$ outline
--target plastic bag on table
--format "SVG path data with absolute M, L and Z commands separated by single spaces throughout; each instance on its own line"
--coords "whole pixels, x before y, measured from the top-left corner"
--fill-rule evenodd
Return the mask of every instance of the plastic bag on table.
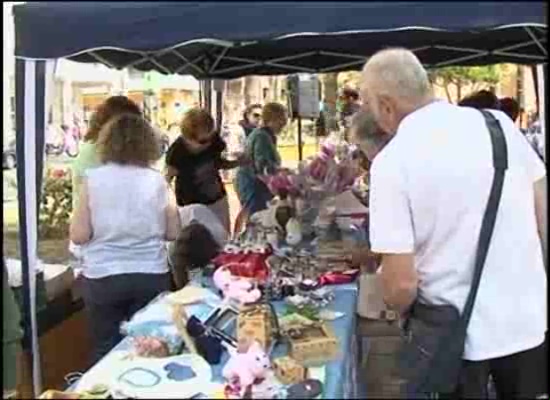
M 183 341 L 174 323 L 170 305 L 162 300 L 167 295 L 163 293 L 138 312 L 128 321 L 123 322 L 120 327 L 121 333 L 131 338 L 137 355 L 145 357 L 166 357 L 172 355 L 177 354 L 182 347 Z

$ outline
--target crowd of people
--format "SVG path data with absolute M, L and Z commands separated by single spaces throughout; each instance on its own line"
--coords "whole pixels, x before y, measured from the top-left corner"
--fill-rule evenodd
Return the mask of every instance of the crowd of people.
M 489 91 L 481 91 L 460 101 L 458 105 L 434 98 L 426 72 L 414 54 L 404 49 L 383 50 L 370 58 L 363 69 L 360 92 L 346 92 L 341 122 L 349 128 L 350 138 L 361 148 L 370 182 L 368 243 L 357 255 L 359 265 L 376 254 L 381 273 L 386 305 L 406 316 L 417 303 L 454 306 L 461 311 L 469 291 L 479 231 L 493 175 L 491 142 L 483 117 L 476 109 L 489 109 L 502 128 L 507 144 L 508 163 L 503 192 L 480 287 L 467 333 L 463 367 L 455 395 L 484 399 L 490 374 L 500 397 L 534 397 L 547 392 L 546 343 L 546 169 L 514 123 L 520 111 L 514 99 L 499 99 Z M 289 120 L 286 108 L 279 103 L 255 104 L 245 110 L 242 121 L 242 153 L 233 159 L 224 158 L 226 146 L 210 113 L 197 107 L 185 112 L 179 125 L 180 136 L 169 146 L 163 173 L 153 168 L 161 156 L 159 136 L 135 103 L 123 96 L 114 96 L 105 101 L 93 115 L 80 152 L 73 165 L 73 213 L 70 229 L 71 245 L 82 261 L 84 300 L 92 327 L 95 361 L 101 358 L 121 340 L 120 324 L 162 292 L 181 288 L 188 282 L 190 271 L 204 268 L 223 246 L 232 233 L 241 231 L 250 215 L 265 209 L 273 195 L 259 176 L 277 173 L 282 167 L 276 139 Z M 242 208 L 233 229 L 230 224 L 228 200 L 220 171 L 236 168 L 235 187 Z M 423 396 L 413 382 L 405 382 L 409 397 Z
M 227 194 L 219 171 L 237 168 L 236 185 L 242 208 L 239 220 L 244 224 L 249 215 L 266 207 L 271 194 L 257 175 L 258 171 L 273 173 L 281 166 L 276 146 L 276 136 L 287 122 L 285 106 L 275 103 L 251 106 L 245 112 L 241 125 L 243 129 L 243 153 L 232 160 L 224 158 L 226 146 L 210 113 L 200 108 L 189 109 L 183 116 L 179 125 L 180 134 L 167 151 L 164 172 L 153 169 L 161 156 L 158 133 L 144 117 L 139 107 L 127 97 L 115 96 L 106 100 L 93 115 L 79 155 L 74 161 L 72 169 L 74 210 L 70 230 L 71 248 L 82 264 L 83 297 L 93 330 L 94 360 L 100 359 L 121 339 L 120 324 L 163 291 L 182 288 L 189 280 L 189 272 L 206 266 L 218 253 L 231 233 Z

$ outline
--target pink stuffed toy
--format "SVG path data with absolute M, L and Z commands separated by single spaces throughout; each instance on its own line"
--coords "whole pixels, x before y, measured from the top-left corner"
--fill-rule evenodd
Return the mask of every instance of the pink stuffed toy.
M 235 300 L 242 304 L 246 304 L 253 303 L 259 300 L 261 296 L 261 292 L 258 288 L 253 289 L 253 285 L 248 281 L 233 275 L 227 267 L 220 267 L 214 273 L 213 278 L 215 285 L 222 291 L 225 298 Z
M 222 375 L 227 381 L 232 391 L 238 392 L 239 397 L 242 398 L 247 389 L 254 384 L 256 380 L 260 380 L 265 379 L 266 374 L 270 367 L 270 363 L 269 358 L 258 341 L 253 341 L 246 351 L 234 352 L 223 369 Z

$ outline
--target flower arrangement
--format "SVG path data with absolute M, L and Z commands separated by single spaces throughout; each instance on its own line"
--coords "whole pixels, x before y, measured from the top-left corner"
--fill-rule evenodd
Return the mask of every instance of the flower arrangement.
M 360 161 L 358 156 L 359 152 L 355 147 L 343 141 L 339 141 L 329 138 L 322 143 L 319 153 L 314 156 L 300 163 L 296 171 L 291 171 L 286 169 L 280 170 L 276 174 L 261 177 L 273 194 L 284 200 L 290 197 L 302 226 L 303 233 L 307 235 L 313 230 L 313 226 L 316 221 L 323 225 L 329 225 L 333 217 L 335 210 L 331 205 L 337 195 L 352 188 L 356 179 L 361 175 Z
M 39 234 L 41 238 L 50 239 L 66 238 L 69 232 L 70 218 L 72 211 L 72 183 L 70 173 L 62 169 L 49 169 L 46 174 L 40 205 L 39 224 Z

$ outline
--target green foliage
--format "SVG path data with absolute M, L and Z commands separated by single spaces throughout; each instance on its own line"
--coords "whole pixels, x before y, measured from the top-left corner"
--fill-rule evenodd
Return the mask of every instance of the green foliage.
M 463 67 L 455 66 L 429 70 L 428 74 L 430 81 L 434 84 L 442 87 L 446 90 L 449 100 L 451 100 L 448 88 L 451 84 L 456 88 L 458 100 L 462 97 L 462 88 L 469 87 L 470 91 L 474 92 L 478 90 L 482 87 L 491 87 L 496 85 L 501 79 L 501 71 L 498 65 L 491 65 L 489 66 Z
M 54 170 L 48 170 L 44 184 L 40 207 L 39 228 L 39 234 L 41 239 L 63 239 L 67 237 L 69 232 L 70 217 L 72 210 L 72 183 L 70 174 L 64 170 L 56 169 Z
M 429 75 L 432 82 L 437 83 L 441 82 L 464 85 L 468 84 L 485 83 L 490 85 L 494 85 L 500 81 L 500 72 L 495 64 L 490 66 L 470 67 L 449 67 L 437 69 L 429 71 Z
M 360 85 L 361 75 L 361 71 L 347 71 L 338 73 L 338 87 L 349 87 L 353 88 L 358 89 Z

